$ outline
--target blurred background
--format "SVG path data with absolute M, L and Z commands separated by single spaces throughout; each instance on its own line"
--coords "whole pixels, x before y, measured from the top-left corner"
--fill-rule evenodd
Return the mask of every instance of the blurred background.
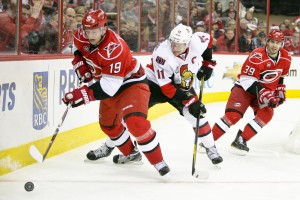
M 300 8 L 299 2 L 295 0 L 284 1 L 279 0 L 157 0 L 19 0 L 0 0 L 0 60 L 36 59 L 35 53 L 51 58 L 51 54 L 71 55 L 73 50 L 73 32 L 81 26 L 81 20 L 88 9 L 103 9 L 108 15 L 108 27 L 118 33 L 128 44 L 131 50 L 136 53 L 151 52 L 157 44 L 167 38 L 172 28 L 179 23 L 187 24 L 192 27 L 194 31 L 206 32 L 212 35 L 214 39 L 213 46 L 214 51 L 218 53 L 248 53 L 258 47 L 265 45 L 267 34 L 273 29 L 280 29 L 286 36 L 285 48 L 293 55 L 299 55 Z

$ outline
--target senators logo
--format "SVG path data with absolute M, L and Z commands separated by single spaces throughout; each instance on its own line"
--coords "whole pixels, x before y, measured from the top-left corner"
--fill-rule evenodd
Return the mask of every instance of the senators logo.
M 180 69 L 181 81 L 181 88 L 186 90 L 190 89 L 191 85 L 192 86 L 194 78 L 194 74 L 190 71 L 188 69 L 188 65 L 183 65 L 183 67 L 182 65 Z

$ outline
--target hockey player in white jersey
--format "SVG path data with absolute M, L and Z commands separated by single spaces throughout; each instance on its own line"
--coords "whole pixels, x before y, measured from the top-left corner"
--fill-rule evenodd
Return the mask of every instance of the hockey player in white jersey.
M 193 83 L 196 75 L 199 80 L 204 76 L 204 80 L 208 80 L 211 76 L 214 67 L 217 63 L 212 58 L 212 38 L 209 34 L 201 32 L 192 33 L 192 29 L 188 26 L 178 24 L 171 32 L 169 38 L 156 47 L 152 55 L 152 63 L 147 65 L 146 72 L 151 93 L 149 104 L 149 108 L 159 103 L 163 103 L 167 102 L 177 109 L 184 118 L 190 122 L 194 130 L 196 130 L 196 120 L 200 113 L 206 113 L 206 108 L 199 100 L 197 95 L 193 87 Z M 200 120 L 198 136 L 201 142 L 204 145 L 207 155 L 214 165 L 224 161 L 217 151 L 212 134 L 210 125 L 206 118 L 202 115 Z M 113 149 L 113 144 L 109 140 L 104 145 L 98 149 L 90 151 L 87 155 L 88 159 L 93 160 L 108 156 Z

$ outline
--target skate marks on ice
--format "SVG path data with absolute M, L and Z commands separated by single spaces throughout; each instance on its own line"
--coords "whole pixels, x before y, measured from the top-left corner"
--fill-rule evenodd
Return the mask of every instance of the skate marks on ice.
M 157 131 L 164 157 L 171 170 L 169 178 L 161 177 L 154 167 L 149 164 L 145 157 L 143 157 L 144 165 L 117 165 L 112 162 L 113 155 L 120 153 L 115 150 L 111 156 L 100 162 L 89 163 L 85 162 L 87 152 L 98 147 L 104 140 L 99 140 L 60 155 L 47 159 L 47 162 L 37 163 L 0 177 L 0 200 L 17 200 L 54 199 L 58 200 L 73 199 L 71 200 L 110 198 L 127 200 L 132 199 L 156 200 L 172 198 L 177 200 L 185 198 L 189 195 L 196 198 L 201 197 L 207 199 L 227 198 L 238 199 L 242 196 L 244 200 L 263 199 L 297 199 L 300 185 L 300 156 L 285 151 L 283 147 L 290 130 L 285 133 L 282 127 L 289 129 L 293 126 L 291 117 L 298 112 L 295 108 L 300 108 L 300 100 L 298 104 L 293 103 L 275 112 L 274 121 L 271 126 L 264 128 L 264 132 L 248 143 L 250 150 L 247 156 L 237 156 L 228 152 L 231 143 L 235 137 L 238 127 L 225 134 L 216 144 L 219 152 L 224 160 L 221 164 L 221 169 L 217 169 L 208 158 L 206 154 L 197 154 L 197 162 L 196 169 L 200 171 L 209 171 L 209 178 L 205 180 L 199 180 L 191 176 L 194 134 L 189 124 L 175 112 L 160 118 L 152 122 L 153 129 Z M 223 114 L 224 104 L 207 104 L 208 112 L 206 116 L 211 124 Z M 24 190 L 24 184 L 31 180 L 35 186 L 35 190 L 29 193 Z M 249 194 L 249 188 L 256 193 Z

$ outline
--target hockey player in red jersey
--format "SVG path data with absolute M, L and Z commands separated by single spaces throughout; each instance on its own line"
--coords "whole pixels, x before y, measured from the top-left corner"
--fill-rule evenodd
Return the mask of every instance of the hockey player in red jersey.
M 231 145 L 233 153 L 240 155 L 246 155 L 249 150 L 247 146 L 247 142 L 260 131 L 263 127 L 269 123 L 273 116 L 275 108 L 283 103 L 286 99 L 286 87 L 284 83 L 284 77 L 288 74 L 291 62 L 291 58 L 286 50 L 283 49 L 284 38 L 284 34 L 278 30 L 274 30 L 269 33 L 266 47 L 258 48 L 251 52 L 251 53 L 243 64 L 240 74 L 238 75 L 238 79 L 233 87 L 225 109 L 225 115 L 215 123 L 212 130 L 215 140 L 218 140 L 223 134 L 227 132 L 230 127 L 238 122 L 243 116 L 246 111 L 250 106 L 253 109 L 255 117 L 251 121 L 246 124 L 243 131 L 239 130 L 235 139 Z
M 204 80 L 208 80 L 211 76 L 214 67 L 217 63 L 212 58 L 212 38 L 208 33 L 198 32 L 193 34 L 191 27 L 179 24 L 171 31 L 169 39 L 166 40 L 156 47 L 152 55 L 152 63 L 147 65 L 146 72 L 151 93 L 149 107 L 151 107 L 159 103 L 163 103 L 168 102 L 180 112 L 191 124 L 195 131 L 197 117 L 201 112 L 206 113 L 205 107 L 199 100 L 193 86 L 194 78 L 197 73 L 198 80 L 204 77 Z M 201 142 L 206 148 L 206 153 L 213 164 L 217 164 L 223 161 L 222 157 L 219 155 L 215 146 L 213 137 L 210 126 L 206 118 L 202 116 L 199 126 L 199 132 L 198 134 Z M 105 144 L 101 147 L 99 149 L 90 151 L 87 155 L 88 159 L 93 160 L 108 156 L 113 147 L 111 141 L 107 140 Z
M 107 17 L 103 10 L 90 10 L 85 15 L 82 21 L 82 27 L 77 30 L 74 35 L 74 43 L 77 49 L 74 54 L 74 58 L 72 62 L 73 66 L 78 78 L 86 82 L 95 81 L 89 86 L 84 86 L 67 93 L 63 99 L 64 103 L 69 104 L 70 102 L 73 108 L 96 100 L 100 100 L 99 119 L 99 123 L 102 130 L 109 137 L 123 154 L 113 156 L 113 162 L 117 164 L 122 164 L 130 162 L 140 161 L 142 157 L 140 153 L 130 138 L 129 132 L 134 136 L 141 150 L 145 155 L 149 161 L 158 171 L 162 176 L 166 174 L 170 171 L 168 165 L 164 162 L 159 142 L 156 136 L 156 132 L 151 128 L 151 124 L 147 119 L 148 109 L 148 105 L 150 94 L 149 88 L 146 81 L 146 77 L 144 69 L 137 60 L 133 58 L 129 48 L 123 39 L 113 31 L 107 28 Z M 122 121 L 124 121 L 129 131 L 125 131 Z

